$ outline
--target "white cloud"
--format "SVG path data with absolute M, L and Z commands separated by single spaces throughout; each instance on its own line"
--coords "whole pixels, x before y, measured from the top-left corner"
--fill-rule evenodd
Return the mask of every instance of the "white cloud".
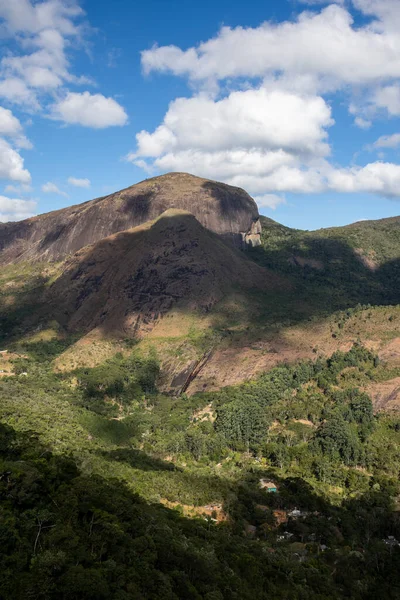
M 235 176 L 226 181 L 232 185 L 244 188 L 257 196 L 269 193 L 281 193 L 285 192 L 300 193 L 321 193 L 328 189 L 325 173 L 328 167 L 327 163 L 323 163 L 320 167 L 304 167 L 300 164 L 293 166 L 284 165 L 263 174 L 254 175 L 239 171 Z
M 29 0 L 0 0 L 0 20 L 2 20 L 2 34 L 13 38 L 18 43 L 18 49 L 2 58 L 0 65 L 0 95 L 10 100 L 31 109 L 38 109 L 39 105 L 37 92 L 44 93 L 50 92 L 68 82 L 78 82 L 77 78 L 71 74 L 66 49 L 71 39 L 80 40 L 82 33 L 82 26 L 76 23 L 76 19 L 84 15 L 83 11 L 74 0 L 44 0 L 36 2 Z
M 379 88 L 376 91 L 373 98 L 373 102 L 377 107 L 386 109 L 391 116 L 400 116 L 400 85 L 398 84 L 393 85 L 387 86 Z
M 12 138 L 14 143 L 17 147 L 27 149 L 31 149 L 32 145 L 23 133 L 23 129 L 21 124 L 19 120 L 13 115 L 11 111 L 0 106 L 0 135 L 3 136 Z
M 19 195 L 24 194 L 26 194 L 32 192 L 32 186 L 29 184 L 24 184 L 16 185 L 10 184 L 5 187 L 5 192 L 8 193 L 15 193 Z
M 386 31 L 390 31 L 397 34 L 400 24 L 400 5 L 398 0 L 352 0 L 353 5 L 364 14 L 372 17 L 375 19 L 372 24 L 372 28 L 376 31 L 381 32 Z
M 83 11 L 75 1 L 65 2 L 61 0 L 50 0 L 34 3 L 29 0 L 0 0 L 0 17 L 5 20 L 7 29 L 12 33 L 37 33 L 44 29 L 55 28 L 59 30 L 66 35 L 76 35 L 78 31 L 77 27 L 73 24 L 72 19 L 83 14 Z
M 0 135 L 3 135 L 13 137 L 22 133 L 22 127 L 20 121 L 12 114 L 11 110 L 6 109 L 0 106 Z
M 329 93 L 341 91 L 348 97 L 349 111 L 354 117 L 354 124 L 361 129 L 369 129 L 377 112 L 400 116 L 400 2 L 396 0 L 359 0 L 332 2 L 306 0 L 302 4 L 315 5 L 315 10 L 307 10 L 292 21 L 263 23 L 257 27 L 223 27 L 214 38 L 187 49 L 171 46 L 154 47 L 141 53 L 144 73 L 161 72 L 186 77 L 195 91 L 192 98 L 179 98 L 171 103 L 163 120 L 153 132 L 142 131 L 137 134 L 137 148 L 125 158 L 150 173 L 185 170 L 243 187 L 255 195 L 259 203 L 266 202 L 271 208 L 284 200 L 282 193 L 362 192 L 400 198 L 400 165 L 380 161 L 363 166 L 335 167 L 326 160 L 330 153 L 328 131 L 333 122 L 330 108 L 323 96 Z M 366 17 L 362 23 L 355 22 L 350 11 L 351 5 Z M 321 9 L 317 5 L 330 4 Z
M 352 167 L 345 169 L 332 170 L 328 175 L 328 187 L 339 192 L 364 192 L 378 194 L 389 197 L 400 197 L 400 165 L 382 162 L 369 163 L 363 167 Z
M 255 28 L 223 27 L 217 36 L 185 51 L 175 46 L 154 47 L 141 53 L 144 72 L 158 71 L 188 76 L 192 81 L 220 80 L 238 77 L 255 78 L 284 73 L 288 76 L 308 75 L 313 79 L 317 78 L 323 87 L 327 85 L 337 88 L 347 85 L 368 85 L 400 76 L 400 39 L 396 32 L 367 25 L 360 27 L 354 26 L 352 15 L 343 7 L 333 4 L 318 12 L 303 12 L 297 20 L 278 23 L 266 22 Z M 366 12 L 368 2 L 364 2 Z
M 151 173 L 157 171 L 187 171 L 215 179 L 222 179 L 236 185 L 241 185 L 256 193 L 271 191 L 271 182 L 281 172 L 284 179 L 288 173 L 295 174 L 297 188 L 305 176 L 299 168 L 302 162 L 307 164 L 328 155 L 330 150 L 327 140 L 327 128 L 333 124 L 330 108 L 321 97 L 294 94 L 285 90 L 260 89 L 234 92 L 225 98 L 215 101 L 203 95 L 196 96 L 190 99 L 180 98 L 171 103 L 163 122 L 153 133 L 143 131 L 137 134 L 137 149 L 125 158 L 129 161 Z M 283 185 L 278 180 L 276 185 Z
M 151 162 L 138 159 L 136 154 L 127 155 L 126 159 L 150 173 L 158 171 L 187 171 L 213 179 L 222 179 L 227 180 L 235 176 L 239 173 L 245 173 L 255 177 L 259 177 L 276 169 L 283 165 L 290 165 L 297 164 L 298 159 L 293 155 L 280 150 L 272 152 L 255 149 L 249 150 L 234 149 L 217 152 L 193 150 L 189 150 L 167 153 Z
M 44 184 L 43 184 L 41 188 L 43 192 L 47 193 L 51 193 L 59 195 L 66 197 L 68 197 L 67 193 L 59 189 L 57 185 L 52 182 L 48 182 Z
M 333 124 L 330 108 L 321 97 L 309 96 L 301 96 L 279 90 L 271 91 L 261 89 L 234 92 L 222 100 L 215 101 L 204 96 L 196 96 L 190 99 L 180 98 L 172 102 L 162 124 L 153 134 L 142 130 L 137 136 L 138 148 L 137 152 L 139 156 L 159 156 L 167 151 L 186 150 L 192 149 L 220 151 L 230 149 L 248 149 L 261 148 L 324 156 L 329 153 L 329 148 L 325 141 L 327 134 L 325 128 Z
M 255 194 L 265 192 L 321 193 L 331 191 L 342 193 L 368 193 L 386 196 L 392 198 L 400 197 L 400 166 L 392 163 L 376 162 L 361 166 L 348 167 L 340 169 L 333 167 L 323 160 L 320 165 L 307 168 L 293 167 L 281 167 L 275 171 L 263 177 L 255 177 L 243 175 L 239 175 L 231 179 L 229 183 L 252 190 Z
M 265 194 L 261 196 L 255 196 L 254 199 L 260 209 L 264 208 L 268 208 L 274 210 L 279 206 L 286 203 L 285 197 L 275 194 Z
M 68 179 L 68 183 L 73 186 L 78 187 L 85 188 L 89 188 L 91 184 L 90 180 L 86 178 L 81 178 L 69 177 Z
M 362 118 L 364 117 L 357 116 L 354 121 L 355 125 L 360 128 L 365 130 L 370 128 L 372 124 L 373 123 L 369 120 Z
M 35 111 L 39 109 L 39 105 L 36 94 L 35 92 L 28 88 L 25 82 L 19 78 L 13 77 L 7 77 L 0 81 L 0 97 L 14 104 L 23 106 L 28 110 Z
M 390 135 L 382 136 L 375 141 L 373 145 L 373 147 L 378 148 L 396 148 L 400 146 L 400 133 Z
M 28 200 L 14 199 L 3 196 L 0 196 L 0 222 L 15 221 L 28 218 L 34 215 L 36 211 L 36 202 L 32 200 Z
M 67 124 L 76 124 L 97 129 L 113 126 L 122 126 L 127 124 L 128 118 L 124 108 L 112 98 L 107 98 L 100 94 L 91 94 L 87 91 L 80 93 L 75 93 L 69 92 L 66 97 L 55 104 L 51 107 L 52 113 L 52 118 L 62 121 Z
M 0 138 L 0 178 L 7 179 L 24 183 L 30 183 L 31 179 L 29 171 L 24 168 L 24 160 L 16 150 L 4 139 Z

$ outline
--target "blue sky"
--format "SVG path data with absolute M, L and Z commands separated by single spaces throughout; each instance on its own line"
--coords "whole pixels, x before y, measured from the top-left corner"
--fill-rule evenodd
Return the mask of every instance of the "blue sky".
M 290 226 L 311 229 L 400 214 L 400 0 L 356 0 L 329 2 L 314 0 L 256 0 L 246 3 L 233 0 L 203 0 L 200 4 L 183 0 L 150 0 L 140 4 L 125 0 L 106 2 L 99 0 L 0 0 L 0 186 L 0 220 L 16 220 L 107 194 L 154 175 L 170 171 L 187 171 L 243 187 L 258 201 L 262 213 Z

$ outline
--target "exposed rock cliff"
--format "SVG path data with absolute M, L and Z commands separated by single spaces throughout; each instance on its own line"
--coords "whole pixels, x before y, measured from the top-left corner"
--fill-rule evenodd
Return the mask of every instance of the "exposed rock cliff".
M 81 250 L 66 262 L 64 273 L 51 287 L 47 300 L 52 306 L 53 315 L 68 330 L 86 332 L 98 327 L 107 332 L 129 336 L 144 333 L 160 318 L 173 308 L 207 311 L 235 287 L 266 290 L 286 286 L 284 280 L 252 262 L 245 255 L 222 241 L 219 236 L 203 227 L 191 213 L 170 209 L 155 221 L 111 236 Z
M 238 246 L 244 243 L 258 245 L 261 229 L 257 206 L 253 199 L 242 189 L 182 173 L 172 173 L 146 180 L 116 193 L 81 204 L 28 219 L 20 222 L 0 224 L 0 263 L 37 260 L 51 261 L 60 260 L 86 246 L 115 233 L 129 229 L 154 219 L 170 208 L 182 209 L 191 212 L 203 226 L 232 241 Z

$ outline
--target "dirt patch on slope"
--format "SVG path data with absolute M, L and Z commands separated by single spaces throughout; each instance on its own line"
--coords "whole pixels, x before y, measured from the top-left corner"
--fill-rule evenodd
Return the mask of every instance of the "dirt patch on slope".
M 386 362 L 390 363 L 393 366 L 400 366 L 400 337 L 397 337 L 388 343 L 381 349 L 379 353 L 379 357 Z
M 395 410 L 398 411 L 400 408 L 400 376 L 391 380 L 372 384 L 367 387 L 366 391 L 370 396 L 372 400 L 375 412 Z

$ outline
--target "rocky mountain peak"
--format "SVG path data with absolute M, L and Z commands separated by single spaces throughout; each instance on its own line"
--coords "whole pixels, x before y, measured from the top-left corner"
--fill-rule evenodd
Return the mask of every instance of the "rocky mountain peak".
M 20 222 L 0 224 L 0 261 L 4 264 L 9 262 L 38 260 L 47 261 L 61 260 L 82 248 L 106 237 L 153 220 L 169 209 L 176 209 L 188 211 L 206 228 L 221 236 L 238 247 L 248 244 L 253 246 L 259 244 L 261 229 L 257 205 L 253 199 L 242 189 L 191 175 L 186 173 L 171 173 L 148 179 L 115 193 L 77 205 L 31 218 Z

